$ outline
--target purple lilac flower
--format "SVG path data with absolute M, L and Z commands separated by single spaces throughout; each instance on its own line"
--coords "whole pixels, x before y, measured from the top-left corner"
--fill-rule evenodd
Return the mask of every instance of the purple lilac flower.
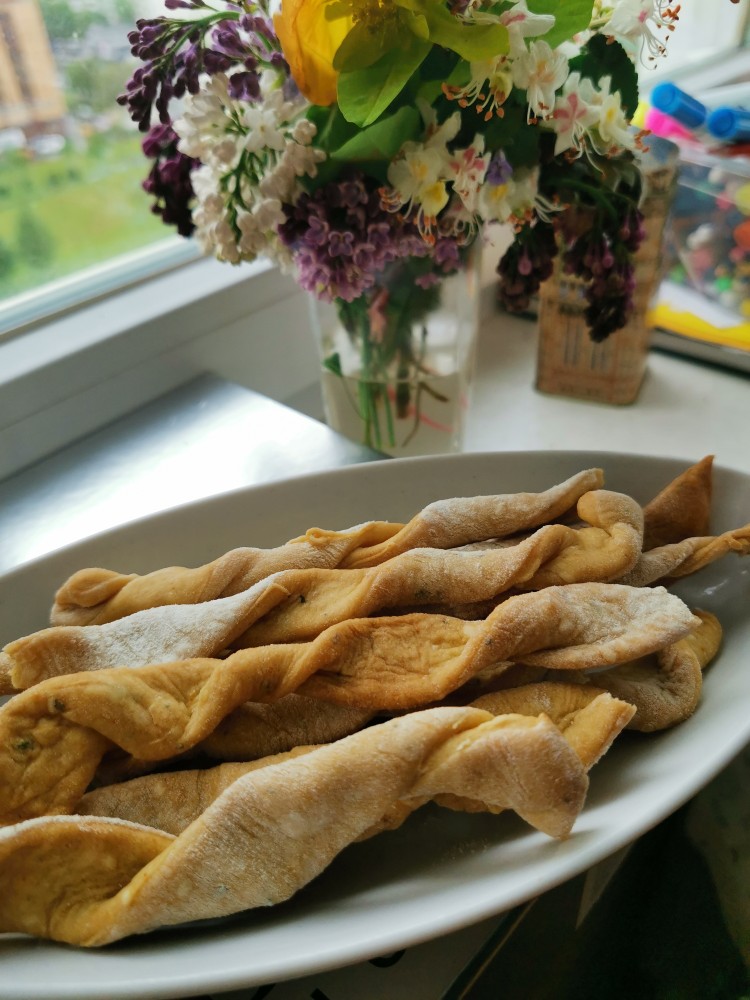
M 143 154 L 156 161 L 142 186 L 144 190 L 155 198 L 151 211 L 160 216 L 164 223 L 175 225 L 179 234 L 186 237 L 190 236 L 194 229 L 191 212 L 191 205 L 194 194 L 191 182 L 191 171 L 198 165 L 198 161 L 184 155 L 177 150 L 178 137 L 170 125 L 159 124 L 150 129 L 142 143 Z
M 358 173 L 327 184 L 312 193 L 304 193 L 295 204 L 285 206 L 287 221 L 279 227 L 279 238 L 292 252 L 298 272 L 300 284 L 322 300 L 329 301 L 339 298 L 351 302 L 376 286 L 385 268 L 394 261 L 408 257 L 426 257 L 434 253 L 437 265 L 445 272 L 454 269 L 458 261 L 458 249 L 451 237 L 440 237 L 433 248 L 424 241 L 414 223 L 384 209 L 376 182 Z
M 271 65 L 288 78 L 288 67 L 279 49 L 271 21 L 264 17 L 246 15 L 238 5 L 226 3 L 226 12 L 217 12 L 200 0 L 171 0 L 165 4 L 170 9 L 210 10 L 198 20 L 187 20 L 164 17 L 139 19 L 129 37 L 132 53 L 144 63 L 137 68 L 118 99 L 142 131 L 148 132 L 155 111 L 162 124 L 169 124 L 171 118 L 169 109 L 171 100 L 199 92 L 201 74 L 231 73 L 230 92 L 237 99 L 252 101 L 260 99 L 260 71 L 263 65 Z

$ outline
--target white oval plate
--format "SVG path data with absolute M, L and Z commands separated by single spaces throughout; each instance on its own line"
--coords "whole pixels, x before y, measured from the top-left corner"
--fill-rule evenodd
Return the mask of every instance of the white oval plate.
M 681 726 L 659 735 L 624 734 L 591 774 L 590 796 L 569 840 L 560 844 L 528 828 L 512 814 L 468 816 L 429 806 L 412 816 L 402 829 L 347 848 L 320 877 L 284 905 L 220 921 L 159 932 L 88 952 L 19 936 L 0 936 L 0 994 L 5 1000 L 180 997 L 273 982 L 365 960 L 457 929 L 510 908 L 578 874 L 654 826 L 706 784 L 750 739 L 750 613 L 750 563 L 731 555 L 674 588 L 692 606 L 716 612 L 726 629 L 723 650 L 706 675 L 702 702 L 696 714 Z M 271 546 L 300 534 L 313 525 L 341 529 L 369 519 L 407 520 L 427 503 L 440 497 L 543 490 L 584 468 L 602 466 L 608 488 L 628 492 L 644 503 L 685 467 L 685 462 L 632 455 L 580 451 L 465 455 L 377 462 L 226 494 L 124 526 L 25 566 L 0 580 L 0 644 L 45 625 L 53 590 L 73 570 L 94 564 L 136 573 L 170 564 L 196 565 L 238 545 Z M 713 532 L 750 522 L 750 475 L 716 468 Z

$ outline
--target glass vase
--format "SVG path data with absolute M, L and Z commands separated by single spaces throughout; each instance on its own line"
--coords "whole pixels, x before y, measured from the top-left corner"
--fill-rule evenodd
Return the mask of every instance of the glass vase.
M 479 302 L 478 251 L 467 251 L 460 269 L 448 275 L 437 274 L 424 257 L 398 261 L 381 273 L 375 286 L 353 302 L 338 300 L 328 303 L 312 298 L 312 323 L 320 353 L 323 406 L 328 425 L 349 438 L 393 457 L 456 452 L 461 447 L 473 373 Z

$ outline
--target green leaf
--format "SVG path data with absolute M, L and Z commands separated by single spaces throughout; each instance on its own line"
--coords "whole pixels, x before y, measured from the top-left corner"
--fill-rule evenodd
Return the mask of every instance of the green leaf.
M 383 118 L 370 126 L 357 133 L 332 154 L 332 158 L 349 162 L 389 161 L 396 155 L 403 144 L 408 140 L 417 137 L 421 130 L 421 119 L 417 110 L 410 106 L 403 106 L 393 114 Z
M 386 30 L 375 32 L 361 21 L 350 30 L 337 50 L 333 60 L 333 65 L 336 70 L 341 71 L 368 67 L 382 57 L 388 50 L 399 43 L 398 37 L 393 37 L 393 33 Z
M 328 357 L 324 359 L 322 363 L 324 368 L 325 368 L 333 374 L 339 377 L 343 377 L 343 371 L 340 356 L 338 352 L 335 352 Z
M 314 145 L 324 151 L 330 156 L 353 136 L 357 134 L 357 128 L 345 119 L 336 105 L 327 108 L 313 105 L 307 111 L 306 117 L 315 124 L 317 130 Z
M 374 123 L 404 88 L 409 79 L 423 61 L 430 49 L 430 43 L 421 40 L 410 34 L 403 47 L 389 51 L 370 67 L 340 73 L 338 84 L 338 103 L 344 117 L 350 122 L 360 127 L 365 127 Z
M 501 149 L 514 168 L 536 166 L 539 162 L 539 147 L 541 131 L 538 125 L 528 124 L 526 116 L 526 107 L 506 101 L 504 117 L 494 117 L 483 130 L 486 147 L 491 152 Z
M 608 42 L 605 36 L 595 33 L 583 48 L 581 54 L 570 62 L 570 71 L 578 71 L 583 76 L 590 78 L 595 84 L 604 76 L 611 76 L 611 92 L 619 91 L 623 108 L 627 117 L 631 119 L 637 107 L 639 96 L 637 71 L 630 57 L 619 42 Z
M 470 76 L 470 68 L 466 61 L 460 59 L 456 53 L 451 52 L 440 46 L 435 45 L 421 67 L 418 75 L 419 81 L 415 96 L 421 98 L 434 107 L 436 102 L 441 96 L 444 82 L 450 86 L 462 86 L 469 82 Z
M 594 3 L 590 0 L 528 0 L 527 5 L 530 11 L 537 14 L 551 14 L 555 16 L 555 23 L 551 30 L 540 38 L 545 41 L 553 48 L 570 39 L 576 34 L 586 30 L 591 22 Z
M 431 41 L 456 53 L 469 62 L 486 60 L 508 52 L 509 46 L 507 30 L 502 24 L 466 24 L 459 21 L 445 6 L 423 0 L 416 0 L 415 10 L 421 7 L 429 25 L 430 37 Z

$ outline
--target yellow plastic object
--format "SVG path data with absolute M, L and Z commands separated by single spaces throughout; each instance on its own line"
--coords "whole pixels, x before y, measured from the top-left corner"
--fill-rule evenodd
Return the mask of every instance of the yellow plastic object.
M 734 348 L 750 351 L 750 322 L 740 323 L 732 327 L 718 328 L 689 312 L 676 310 L 663 303 L 659 303 L 650 310 L 648 317 L 649 325 L 671 331 L 693 339 Z

